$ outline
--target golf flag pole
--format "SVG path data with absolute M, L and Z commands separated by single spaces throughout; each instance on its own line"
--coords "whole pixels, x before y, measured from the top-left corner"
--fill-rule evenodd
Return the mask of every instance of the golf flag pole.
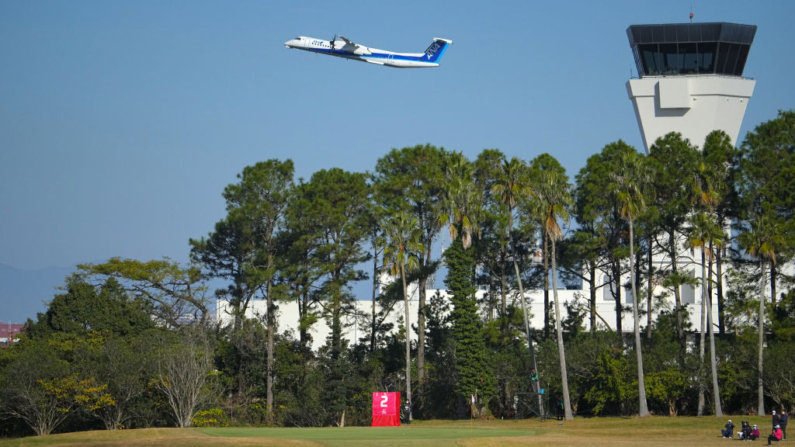
M 470 412 L 471 428 L 471 435 L 473 432 L 473 415 L 474 407 L 476 403 L 475 395 L 472 395 L 471 398 Z

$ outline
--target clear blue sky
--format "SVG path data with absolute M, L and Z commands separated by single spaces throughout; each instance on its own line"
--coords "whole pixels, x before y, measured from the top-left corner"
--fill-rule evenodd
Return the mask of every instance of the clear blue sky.
M 308 178 L 314 171 L 335 166 L 354 171 L 373 170 L 376 160 L 392 148 L 428 143 L 474 156 L 487 147 L 529 160 L 546 151 L 557 157 L 573 177 L 589 156 L 618 138 L 642 149 L 639 131 L 624 85 L 634 65 L 625 31 L 630 24 L 686 22 L 692 4 L 697 22 L 729 21 L 759 26 L 744 74 L 758 80 L 740 135 L 784 109 L 795 108 L 795 1 L 637 1 L 622 2 L 566 1 L 529 2 L 413 1 L 389 2 L 13 1 L 0 2 L 0 263 L 25 270 L 99 261 L 115 255 L 145 260 L 166 257 L 187 261 L 189 238 L 205 236 L 225 213 L 221 192 L 245 166 L 270 158 L 293 158 L 298 176 Z M 423 52 L 434 36 L 454 40 L 439 69 L 397 70 L 285 49 L 282 42 L 299 35 L 330 39 L 336 32 L 367 46 L 396 51 Z

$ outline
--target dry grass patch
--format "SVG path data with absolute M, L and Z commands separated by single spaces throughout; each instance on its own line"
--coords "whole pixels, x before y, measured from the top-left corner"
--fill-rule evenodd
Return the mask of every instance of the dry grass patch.
M 196 429 L 160 428 L 144 429 L 113 431 L 96 431 L 69 433 L 4 441 L 0 441 L 0 447 L 21 447 L 25 446 L 70 447 L 80 446 L 103 447 L 142 447 L 146 446 L 159 447 L 171 447 L 214 446 L 223 445 L 227 446 L 298 447 L 319 447 L 317 443 L 299 440 L 251 438 L 219 438 L 210 436 Z
M 740 421 L 745 420 L 758 425 L 765 439 L 770 430 L 771 418 L 740 416 L 730 416 L 719 419 L 711 416 L 699 417 L 683 417 L 671 418 L 667 417 L 629 418 L 591 418 L 560 422 L 552 420 L 541 422 L 536 420 L 522 421 L 497 421 L 491 424 L 502 427 L 513 424 L 517 429 L 532 430 L 537 435 L 529 437 L 513 437 L 482 439 L 460 439 L 458 445 L 472 447 L 548 446 L 563 447 L 588 446 L 586 447 L 638 446 L 661 447 L 665 446 L 694 447 L 725 446 L 729 440 L 720 437 L 720 431 L 728 419 L 732 419 L 736 426 L 740 428 Z M 756 440 L 759 444 L 767 442 Z

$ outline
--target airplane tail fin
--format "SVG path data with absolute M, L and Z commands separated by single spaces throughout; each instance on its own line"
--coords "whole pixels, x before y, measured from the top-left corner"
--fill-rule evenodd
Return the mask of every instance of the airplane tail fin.
M 434 62 L 438 63 L 441 59 L 445 52 L 448 46 L 452 44 L 452 40 L 445 39 L 439 38 L 434 38 L 433 43 L 426 49 L 425 54 L 428 62 Z

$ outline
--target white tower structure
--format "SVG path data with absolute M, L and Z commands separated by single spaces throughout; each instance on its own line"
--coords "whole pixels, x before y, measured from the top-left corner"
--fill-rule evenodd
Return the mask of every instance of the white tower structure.
M 628 27 L 627 33 L 637 66 L 638 79 L 630 79 L 626 84 L 628 95 L 633 104 L 647 154 L 657 139 L 670 132 L 679 132 L 695 146 L 703 146 L 706 136 L 714 130 L 723 130 L 736 143 L 747 105 L 755 86 L 755 80 L 743 77 L 743 70 L 756 32 L 757 26 L 728 23 L 691 23 L 687 24 L 635 25 Z

